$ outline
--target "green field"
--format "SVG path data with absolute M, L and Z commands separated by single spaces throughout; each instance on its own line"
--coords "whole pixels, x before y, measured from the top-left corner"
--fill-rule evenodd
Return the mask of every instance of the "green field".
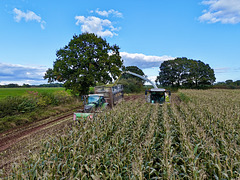
M 74 106 L 79 104 L 75 101 L 77 98 L 71 95 L 69 91 L 65 91 L 65 89 L 60 87 L 55 87 L 45 88 L 47 87 L 42 88 L 38 87 L 39 88 L 0 88 L 0 132 L 2 132 L 15 127 L 18 126 L 45 118 L 55 114 L 56 111 L 54 109 L 58 106 L 64 107 L 70 105 Z M 64 108 L 58 112 L 64 112 Z
M 61 91 L 65 89 L 62 87 L 51 87 L 47 88 L 43 87 L 45 88 L 35 87 L 37 88 L 0 88 L 0 99 L 2 99 L 8 96 L 18 96 L 27 95 L 29 91 L 36 91 L 41 93 L 42 92 L 50 92 Z

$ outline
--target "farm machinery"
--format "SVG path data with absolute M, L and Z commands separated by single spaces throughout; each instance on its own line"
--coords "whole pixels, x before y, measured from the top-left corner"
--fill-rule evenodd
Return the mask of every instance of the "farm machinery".
M 107 108 L 111 108 L 118 103 L 123 99 L 123 86 L 121 85 L 118 85 L 110 87 L 103 86 L 99 86 L 95 87 L 95 89 L 94 94 L 85 95 L 84 98 L 84 108 L 75 113 L 73 118 L 74 120 L 78 120 L 82 118 L 93 118 L 94 114 L 103 110 Z
M 155 83 L 154 83 L 145 77 L 135 73 L 128 71 L 123 71 L 112 87 L 103 86 L 99 86 L 95 87 L 95 91 L 94 94 L 91 94 L 84 96 L 84 109 L 79 110 L 79 112 L 74 113 L 74 120 L 78 120 L 82 118 L 93 118 L 94 114 L 107 108 L 111 108 L 123 99 L 123 85 L 116 85 L 122 74 L 127 73 L 133 75 L 142 79 L 152 84 L 153 88 L 145 91 L 145 98 L 147 102 L 152 103 L 157 103 L 162 104 L 166 102 L 170 103 L 171 92 L 167 90 L 162 88 L 158 88 Z
M 154 88 L 145 91 L 145 98 L 147 102 L 152 103 L 156 103 L 163 104 L 165 102 L 170 103 L 171 93 L 170 91 L 163 88 L 158 88 L 155 83 L 152 82 L 152 81 L 145 77 L 135 73 L 128 71 L 123 71 L 119 77 L 118 79 L 120 79 L 121 75 L 125 73 L 127 73 L 140 78 L 150 83 L 153 87 Z M 116 84 L 118 80 L 114 83 Z

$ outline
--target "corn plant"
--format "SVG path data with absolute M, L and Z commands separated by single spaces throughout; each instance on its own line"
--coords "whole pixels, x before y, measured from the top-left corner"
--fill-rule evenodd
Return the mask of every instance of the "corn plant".
M 172 103 L 162 105 L 145 103 L 143 99 L 134 100 L 134 101 L 123 102 L 111 110 L 106 111 L 95 116 L 93 120 L 85 119 L 75 123 L 71 128 L 65 130 L 59 138 L 54 137 L 44 142 L 40 153 L 31 155 L 28 159 L 22 162 L 16 162 L 8 176 L 9 179 L 236 179 L 240 178 L 240 90 L 180 90 L 180 96 L 175 95 L 172 99 Z

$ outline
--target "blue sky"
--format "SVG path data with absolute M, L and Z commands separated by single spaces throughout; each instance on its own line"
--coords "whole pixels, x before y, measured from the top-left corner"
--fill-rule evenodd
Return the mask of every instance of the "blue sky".
M 240 0 L 234 0 L 147 0 L 120 0 L 122 1 L 98 0 L 70 0 L 66 1 L 58 0 L 43 0 L 39 1 L 29 0 L 0 0 L 0 84 L 17 83 L 39 84 L 46 83 L 43 76 L 47 68 L 52 68 L 54 62 L 56 58 L 56 51 L 68 44 L 74 34 L 80 34 L 87 31 L 95 33 L 104 38 L 111 44 L 117 44 L 120 48 L 121 55 L 126 66 L 133 65 L 137 66 L 142 69 L 149 78 L 154 80 L 158 74 L 160 64 L 165 60 L 173 59 L 176 57 L 186 57 L 190 59 L 200 60 L 210 65 L 215 71 L 217 81 L 224 81 L 228 79 L 236 80 L 240 80 L 240 52 L 239 48 L 240 42 Z

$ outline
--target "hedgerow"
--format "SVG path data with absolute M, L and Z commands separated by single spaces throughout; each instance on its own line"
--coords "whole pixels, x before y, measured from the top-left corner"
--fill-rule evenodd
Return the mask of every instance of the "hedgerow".
M 42 117 L 48 117 L 46 116 L 42 116 L 40 110 L 44 111 L 46 109 L 51 109 L 52 107 L 62 105 L 67 103 L 71 104 L 77 100 L 73 98 L 73 97 L 66 92 L 65 91 L 47 92 L 28 91 L 28 94 L 24 96 L 9 96 L 4 98 L 0 100 L 0 132 L 16 126 L 37 120 L 41 118 Z

